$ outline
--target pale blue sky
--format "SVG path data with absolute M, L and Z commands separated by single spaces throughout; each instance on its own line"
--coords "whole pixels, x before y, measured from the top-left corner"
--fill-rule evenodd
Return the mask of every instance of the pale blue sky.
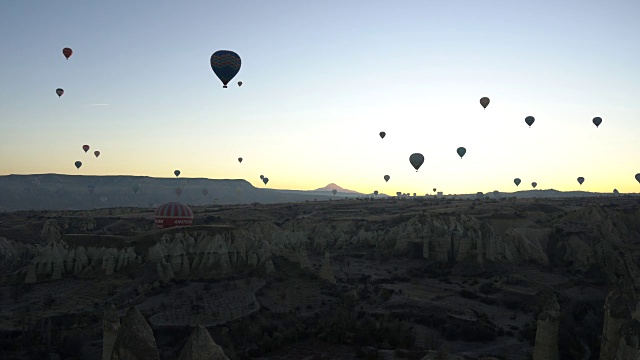
M 332 182 L 360 192 L 430 192 L 434 186 L 449 194 L 496 190 L 514 192 L 513 177 L 521 177 L 525 189 L 534 180 L 544 189 L 607 191 L 638 192 L 640 186 L 632 176 L 640 171 L 640 1 L 258 1 L 6 1 L 0 2 L 0 37 L 0 173 L 124 174 L 172 177 L 174 168 L 182 171 L 181 177 L 243 178 L 261 187 L 260 174 L 270 177 L 270 188 L 314 189 Z M 242 58 L 242 69 L 225 90 L 208 65 L 211 54 L 220 49 L 236 51 Z M 417 174 L 407 159 L 412 152 L 423 152 L 426 162 Z M 462 161 L 454 152 L 459 145 L 468 148 Z M 482 95 L 492 99 L 485 111 L 478 102 Z M 75 52 L 67 62 L 61 52 L 66 46 Z M 529 114 L 537 119 L 530 129 L 523 121 Z M 595 115 L 604 118 L 599 129 L 590 122 Z M 59 100 L 54 91 L 58 86 L 66 90 Z M 80 149 L 84 143 L 93 147 L 87 155 Z M 79 171 L 72 165 L 77 159 L 85 163 Z M 579 175 L 587 178 L 581 188 L 575 180 Z M 91 153 L 97 149 L 103 154 L 96 160 Z M 383 141 L 378 136 L 380 130 L 388 133 Z M 382 178 L 387 173 L 392 179 L 386 184 Z

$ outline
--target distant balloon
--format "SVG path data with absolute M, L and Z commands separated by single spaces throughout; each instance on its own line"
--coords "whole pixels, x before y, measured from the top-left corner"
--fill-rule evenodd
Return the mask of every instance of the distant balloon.
M 263 179 L 262 179 L 264 184 L 266 185 L 268 183 L 269 179 L 267 177 L 263 177 Z
M 336 195 L 337 194 L 337 190 L 335 189 L 333 189 L 332 192 L 333 195 Z
M 378 190 L 374 190 L 374 195 L 378 196 L 377 195 L 379 194 Z
M 485 110 L 488 105 L 489 105 L 490 101 L 491 100 L 487 97 L 482 97 L 480 100 L 480 104 L 482 105 Z
M 598 128 L 601 123 L 602 123 L 602 119 L 600 117 L 596 117 L 592 120 L 593 122 Z
M 134 184 L 133 186 L 132 184 L 132 190 L 134 193 L 135 194 L 139 191 L 140 187 L 138 184 Z
M 205 197 L 206 195 L 207 197 L 208 191 L 207 189 L 203 189 L 202 192 L 202 193 Z
M 386 137 L 386 132 L 383 131 L 379 133 L 379 136 L 382 138 L 380 139 L 384 139 L 385 135 Z
M 64 94 L 64 90 L 62 88 L 58 88 L 57 90 L 56 88 L 56 94 L 60 97 Z
M 434 193 L 438 190 L 435 188 L 432 189 Z
M 82 148 L 83 149 L 85 153 L 89 151 L 90 147 L 89 145 L 83 145 Z
M 181 173 L 180 170 L 175 170 L 174 173 L 174 174 L 177 178 Z
M 67 60 L 70 58 L 73 53 L 72 49 L 67 47 L 62 50 L 62 52 L 63 54 Z
M 640 183 L 640 173 L 638 173 L 635 175 L 635 179 Z
M 577 180 L 578 181 L 580 185 L 582 185 L 585 179 L 583 178 L 585 177 L 578 177 Z
M 226 50 L 219 50 L 212 54 L 210 61 L 212 69 L 216 75 L 223 83 L 223 88 L 227 88 L 227 84 L 236 76 L 240 69 L 241 65 L 241 58 L 235 52 Z
M 465 154 L 466 153 L 466 149 L 463 147 L 459 147 L 457 150 L 457 154 L 462 158 Z
M 82 166 L 82 162 L 80 161 L 76 161 L 75 164 L 76 168 L 78 169 Z
M 533 116 L 527 116 L 525 119 L 525 121 L 529 126 L 530 128 L 533 123 L 534 123 L 535 119 Z
M 175 189 L 175 193 L 179 196 L 180 196 L 182 192 L 182 188 L 180 187 L 176 187 Z
M 385 175 L 384 178 L 385 181 L 388 182 L 390 178 L 390 176 L 389 175 Z
M 239 157 L 238 160 L 239 163 L 242 163 L 243 159 L 242 157 Z
M 239 87 L 242 86 L 243 82 L 242 81 L 238 81 L 238 85 Z
M 260 175 L 260 179 L 263 180 L 264 179 L 264 175 Z
M 424 161 L 424 157 L 422 154 L 418 153 L 414 153 L 410 156 L 409 160 L 411 164 L 416 170 L 416 172 L 417 172 L 419 168 L 420 168 Z
M 94 154 L 96 158 L 100 156 L 101 152 L 100 154 L 100 151 L 94 151 Z
M 537 184 L 537 182 L 532 182 L 532 184 L 531 184 L 533 188 L 536 188 Z
M 516 185 L 517 186 L 519 186 L 520 182 L 521 184 L 521 179 L 517 178 L 516 179 L 515 177 L 514 182 Z
M 88 185 L 87 187 L 90 194 L 93 194 L 95 187 L 95 185 Z

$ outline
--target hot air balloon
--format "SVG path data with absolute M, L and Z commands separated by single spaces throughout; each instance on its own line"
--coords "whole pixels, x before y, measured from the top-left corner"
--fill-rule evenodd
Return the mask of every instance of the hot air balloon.
M 138 184 L 134 184 L 133 186 L 132 184 L 132 190 L 134 193 L 135 195 L 139 190 L 140 188 Z
M 527 116 L 525 119 L 525 121 L 529 126 L 530 128 L 533 123 L 534 123 L 535 119 L 533 116 Z
M 388 182 L 390 178 L 390 176 L 389 175 L 385 175 L 384 178 L 385 181 Z
M 379 136 L 382 138 L 380 139 L 384 139 L 385 135 L 386 137 L 386 132 L 383 131 L 379 133 Z
M 577 180 L 578 181 L 580 185 L 582 185 L 584 181 L 584 177 L 578 177 Z
M 602 123 L 602 119 L 599 117 L 594 117 L 592 121 L 598 128 L 601 123 Z
M 332 193 L 334 196 L 337 194 L 337 190 L 335 189 L 334 190 L 333 188 Z
M 69 58 L 73 53 L 72 49 L 67 47 L 62 50 L 63 55 L 66 57 L 66 60 L 70 59 Z
M 264 184 L 266 185 L 268 183 L 269 179 L 267 177 L 263 177 L 263 179 L 262 179 Z
M 82 148 L 83 149 L 85 153 L 89 151 L 90 147 L 89 145 L 83 145 Z
M 435 188 L 432 189 L 434 193 L 438 190 Z
M 174 174 L 177 178 L 180 174 L 181 173 L 180 170 L 176 170 L 175 169 Z
M 482 105 L 485 110 L 488 105 L 489 105 L 490 101 L 491 100 L 487 97 L 482 97 L 480 100 L 480 104 Z
M 463 147 L 459 147 L 457 150 L 457 154 L 462 158 L 465 154 L 466 153 L 466 149 Z
M 64 90 L 61 88 L 57 88 L 56 90 L 56 94 L 60 97 L 64 94 Z
M 616 189 L 614 189 L 613 192 L 616 196 L 617 195 L 619 194 L 619 191 Z
M 76 161 L 75 164 L 76 168 L 78 169 L 82 166 L 82 162 L 80 161 Z
M 206 195 L 207 197 L 208 191 L 207 189 L 203 189 L 202 192 L 202 193 L 205 197 Z
M 378 196 L 377 195 L 379 194 L 378 190 L 374 190 L 374 195 Z
M 640 173 L 638 173 L 635 175 L 635 179 L 640 183 Z
M 176 187 L 175 189 L 175 193 L 179 196 L 180 196 L 182 192 L 182 188 L 180 187 Z
M 168 228 L 176 226 L 188 226 L 192 224 L 193 218 L 193 211 L 187 206 L 177 202 L 170 202 L 162 205 L 157 208 L 154 219 L 158 229 Z
M 514 182 L 516 185 L 517 186 L 519 186 L 520 182 L 521 184 L 521 179 L 517 178 L 516 179 L 515 177 Z
M 264 179 L 264 175 L 260 175 L 260 179 L 263 180 Z
M 242 84 L 242 81 L 238 81 L 238 85 L 239 87 L 242 86 L 243 82 Z
M 239 163 L 241 163 L 243 160 L 243 158 L 241 157 L 238 158 Z
M 240 69 L 241 65 L 241 59 L 235 52 L 226 50 L 219 50 L 212 54 L 210 61 L 212 69 L 217 76 L 223 83 L 223 88 L 227 88 L 227 84 L 236 76 Z
M 532 182 L 531 184 L 533 188 L 536 188 L 537 184 L 537 182 Z
M 88 185 L 87 187 L 90 194 L 92 194 L 94 192 L 95 186 L 96 185 Z
M 100 151 L 94 151 L 94 154 L 97 159 L 100 155 Z
M 411 164 L 416 170 L 416 172 L 417 172 L 419 168 L 420 168 L 424 161 L 424 157 L 422 154 L 418 153 L 414 153 L 410 156 L 409 160 Z

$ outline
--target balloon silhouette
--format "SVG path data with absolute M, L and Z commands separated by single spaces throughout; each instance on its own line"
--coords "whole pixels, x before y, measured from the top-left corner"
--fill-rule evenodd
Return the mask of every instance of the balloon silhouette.
M 227 88 L 227 84 L 236 76 L 240 69 L 241 65 L 241 58 L 235 52 L 226 50 L 219 50 L 212 54 L 210 61 L 211 65 L 213 71 L 223 84 L 223 88 Z
M 533 116 L 527 116 L 525 119 L 525 121 L 529 126 L 530 128 L 533 123 L 534 123 L 535 119 Z
M 537 184 L 537 182 L 532 182 L 532 184 L 531 184 L 533 188 L 536 188 Z
M 466 149 L 463 147 L 459 147 L 457 150 L 457 154 L 462 158 L 465 154 L 466 153 Z
M 583 178 L 585 177 L 578 177 L 577 180 L 578 181 L 580 185 L 582 185 L 585 179 Z
M 64 94 L 64 90 L 62 88 L 58 88 L 57 90 L 56 88 L 56 94 L 60 97 Z
M 389 175 L 385 175 L 384 178 L 386 182 L 388 182 L 390 178 L 390 176 Z
M 516 186 L 519 186 L 520 182 L 521 184 L 521 179 L 517 178 L 516 179 L 515 177 L 514 182 Z
M 488 105 L 489 105 L 490 101 L 491 100 L 487 97 L 482 97 L 480 100 L 480 104 L 482 105 L 485 110 Z
M 424 157 L 422 154 L 418 153 L 415 153 L 410 156 L 409 160 L 411 164 L 416 170 L 416 172 L 417 172 L 419 168 L 420 168 L 424 161 Z
M 174 174 L 177 178 L 181 173 L 180 170 L 175 170 L 174 173 Z
M 100 156 L 100 151 L 94 151 L 94 154 L 96 158 Z
M 82 162 L 80 161 L 76 161 L 75 164 L 76 168 L 78 169 L 82 166 Z
M 386 132 L 383 131 L 379 133 L 379 136 L 382 138 L 380 139 L 384 139 L 385 135 L 386 137 Z
M 592 122 L 597 126 L 595 127 L 600 127 L 598 126 L 602 123 L 602 119 L 599 117 L 594 117 L 596 118 L 593 118 Z
M 63 49 L 62 52 L 66 59 L 67 61 L 69 58 L 73 53 L 72 49 L 67 47 Z

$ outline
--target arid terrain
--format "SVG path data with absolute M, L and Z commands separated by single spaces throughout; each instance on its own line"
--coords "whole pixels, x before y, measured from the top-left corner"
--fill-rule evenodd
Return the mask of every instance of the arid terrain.
M 156 230 L 153 208 L 125 207 L 81 210 L 1 212 L 0 218 L 0 359 L 125 359 L 127 332 L 143 333 L 147 322 L 153 334 L 135 343 L 141 359 L 194 359 L 199 347 L 188 337 L 202 324 L 229 359 L 516 359 L 633 359 L 640 354 L 639 274 L 640 252 L 640 213 L 638 197 L 530 199 L 505 198 L 474 200 L 426 198 L 359 199 L 270 204 L 193 206 L 193 226 Z

